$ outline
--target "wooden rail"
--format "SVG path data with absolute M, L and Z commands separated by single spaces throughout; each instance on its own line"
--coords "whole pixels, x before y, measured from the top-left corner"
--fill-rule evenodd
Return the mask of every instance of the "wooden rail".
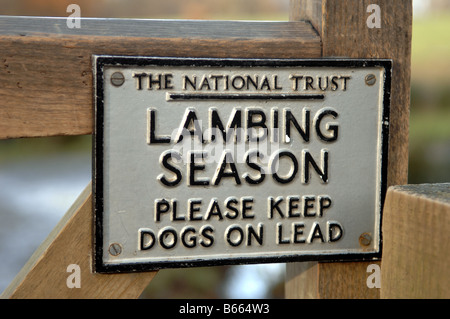
M 431 184 L 398 186 L 392 187 L 388 190 L 384 211 L 383 228 L 384 239 L 381 274 L 381 298 L 395 298 L 446 299 L 450 298 L 450 183 L 444 184 Z
M 93 129 L 92 108 L 93 90 L 91 58 L 93 54 L 132 55 L 190 57 L 269 58 L 316 58 L 321 56 L 321 43 L 320 38 L 308 22 L 250 22 L 228 21 L 141 20 L 121 19 L 81 19 L 81 29 L 68 29 L 65 18 L 21 17 L 1 16 L 0 21 L 0 48 L 2 67 L 0 74 L 0 138 L 10 138 L 42 136 L 91 134 Z

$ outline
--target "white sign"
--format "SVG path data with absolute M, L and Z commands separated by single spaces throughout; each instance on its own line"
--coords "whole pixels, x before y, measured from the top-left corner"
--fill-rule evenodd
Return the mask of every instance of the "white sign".
M 94 56 L 94 69 L 96 112 L 94 142 L 95 267 L 97 272 L 141 271 L 161 268 L 266 262 L 284 262 L 304 260 L 368 260 L 380 257 L 381 213 L 386 187 L 387 154 L 391 65 L 391 60 L 259 60 Z

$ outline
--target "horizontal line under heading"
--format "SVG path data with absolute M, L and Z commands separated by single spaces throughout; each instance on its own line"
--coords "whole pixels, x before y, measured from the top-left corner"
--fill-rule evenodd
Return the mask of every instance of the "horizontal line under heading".
M 265 94 L 243 93 L 167 93 L 167 100 L 170 101 L 200 100 L 323 100 L 326 96 L 323 94 Z

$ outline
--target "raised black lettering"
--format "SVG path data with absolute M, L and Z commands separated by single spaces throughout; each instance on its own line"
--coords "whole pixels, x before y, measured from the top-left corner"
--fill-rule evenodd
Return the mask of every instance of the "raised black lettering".
M 293 233 L 292 235 L 294 244 L 301 244 L 306 242 L 306 239 L 303 237 L 299 237 L 303 235 L 304 223 L 294 223 L 292 225 L 292 229 Z
M 269 219 L 273 219 L 274 218 L 274 214 L 273 213 L 275 209 L 281 217 L 283 218 L 285 217 L 284 214 L 279 206 L 283 201 L 284 200 L 282 196 L 280 196 L 275 199 L 273 197 L 269 197 L 268 200 L 268 217 Z
M 261 245 L 263 244 L 264 230 L 264 225 L 261 223 L 259 223 L 258 226 L 258 232 L 254 229 L 252 225 L 247 225 L 247 246 L 251 246 L 252 244 L 252 238 L 254 238 L 260 246 Z
M 214 238 L 212 234 L 213 234 L 214 230 L 211 226 L 207 225 L 205 226 L 203 226 L 200 230 L 200 234 L 206 239 L 201 238 L 199 242 L 200 242 L 200 245 L 206 248 L 212 246 L 214 242 Z
M 282 223 L 277 223 L 277 239 L 276 243 L 279 244 L 289 244 L 290 242 L 290 240 L 285 238 L 283 238 L 283 227 Z
M 206 214 L 205 219 L 205 220 L 209 220 L 212 216 L 215 216 L 219 219 L 217 220 L 222 220 L 223 218 L 217 198 L 212 198 Z
M 214 85 L 214 90 L 217 91 L 218 89 L 218 80 L 223 78 L 223 75 L 210 75 L 210 77 L 213 81 Z
M 190 154 L 190 160 L 187 164 L 188 178 L 188 185 L 191 186 L 205 186 L 209 185 L 209 179 L 207 178 L 197 179 L 195 176 L 195 172 L 204 170 L 206 166 L 203 164 L 196 164 L 197 160 L 195 159 L 202 159 L 206 158 L 208 152 L 204 151 L 191 151 Z
M 273 75 L 274 86 L 274 90 L 282 90 L 282 87 L 278 85 L 278 77 L 277 75 Z
M 164 151 L 161 155 L 160 160 L 161 165 L 165 168 L 171 172 L 175 174 L 175 177 L 171 179 L 165 178 L 167 177 L 163 174 L 159 175 L 157 178 L 163 185 L 171 187 L 177 186 L 181 181 L 182 179 L 182 175 L 180 170 L 169 162 L 173 159 L 180 161 L 181 159 L 181 154 L 178 152 L 174 150 L 170 150 L 165 152 Z
M 151 249 L 154 245 L 156 241 L 155 235 L 151 229 L 139 229 L 139 249 L 142 250 L 147 250 Z
M 219 169 L 216 172 L 212 180 L 213 185 L 217 185 L 221 182 L 222 178 L 234 177 L 236 185 L 240 185 L 241 183 L 237 169 L 236 165 L 235 165 L 233 157 L 231 153 L 225 150 L 223 153 Z M 227 167 L 229 167 L 228 171 Z
M 161 90 L 162 88 L 162 74 L 158 74 L 156 79 L 154 79 L 152 74 L 149 74 L 148 77 L 148 85 L 147 89 L 150 90 L 152 90 L 154 85 L 157 85 L 158 88 L 156 89 Z
M 314 211 L 311 212 L 311 211 L 314 207 L 315 200 L 316 200 L 315 196 L 302 196 L 303 202 L 303 216 L 306 217 L 314 217 L 316 216 L 316 212 Z
M 156 110 L 152 108 L 149 108 L 147 112 L 148 128 L 148 132 L 147 143 L 149 144 L 153 144 L 170 143 L 171 139 L 171 137 L 167 135 L 159 136 L 157 136 L 155 132 L 156 128 Z
M 174 87 L 172 85 L 172 81 L 171 83 L 173 76 L 173 74 L 165 74 L 164 77 L 164 89 L 173 89 Z
M 259 177 L 253 178 L 250 174 L 246 173 L 243 176 L 247 183 L 251 185 L 255 185 L 259 184 L 263 182 L 265 178 L 265 174 L 263 172 L 263 168 L 259 165 L 256 163 L 250 162 L 251 158 L 259 158 L 263 159 L 264 155 L 258 151 L 256 150 L 252 150 L 248 152 L 245 160 L 247 165 L 251 168 L 259 172 Z
M 183 80 L 184 78 L 183 85 L 183 89 L 186 90 L 187 90 L 188 85 L 194 90 L 198 89 L 197 88 L 197 78 L 194 74 L 193 79 L 191 79 L 186 75 L 184 75 Z
M 266 121 L 266 116 L 264 110 L 254 108 L 250 108 L 246 110 L 247 112 L 247 140 L 252 142 L 263 141 L 267 136 L 267 127 L 265 123 Z M 262 131 L 262 134 L 258 133 L 257 135 L 258 131 Z
M 171 227 L 166 227 L 159 232 L 159 236 L 158 236 L 160 244 L 163 248 L 167 249 L 171 249 L 175 247 L 177 243 L 178 238 L 177 237 L 177 233 L 175 229 Z
M 278 108 L 273 108 L 271 109 L 272 127 L 271 142 L 274 143 L 278 143 L 279 139 L 279 121 Z
M 308 242 L 311 243 L 316 239 L 319 239 L 323 244 L 324 240 L 323 236 L 319 223 L 315 222 L 312 227 L 312 232 L 311 230 L 310 236 Z
M 178 143 L 183 140 L 184 134 L 189 133 L 191 137 L 196 136 L 200 142 L 204 143 L 202 129 L 199 122 L 197 117 L 195 108 L 190 107 L 186 109 L 186 110 L 179 128 L 180 129 L 175 140 L 175 143 Z
M 298 91 L 299 89 L 299 83 L 302 78 L 303 80 L 303 76 L 294 75 L 290 75 L 289 77 L 293 82 L 293 89 L 294 91 Z
M 305 91 L 308 91 L 309 89 L 314 90 L 316 89 L 313 87 L 314 78 L 310 76 L 306 76 L 305 79 Z
M 300 213 L 299 211 L 296 213 L 293 211 L 299 208 L 298 203 L 300 201 L 300 197 L 298 196 L 288 196 L 287 199 L 288 205 L 288 217 L 291 218 L 300 217 Z
M 255 79 L 254 79 L 249 75 L 247 75 L 246 78 L 246 89 L 249 90 L 250 88 L 250 83 L 256 91 L 257 90 L 258 90 L 259 75 L 255 75 Z
M 193 248 L 196 247 L 197 241 L 195 234 L 196 232 L 195 228 L 189 226 L 182 229 L 180 234 L 182 243 L 185 247 L 189 248 Z M 194 234 L 188 237 L 187 236 L 189 233 Z
M 250 214 L 253 208 L 253 198 L 251 197 L 244 197 L 242 198 L 241 199 L 241 203 L 242 207 L 241 208 L 242 214 L 242 218 L 245 219 L 252 219 L 256 216 L 254 214 Z
M 234 197 L 230 197 L 226 199 L 225 204 L 226 208 L 230 211 L 226 211 L 225 214 L 225 216 L 229 219 L 234 219 L 238 217 L 239 215 L 239 211 L 237 207 L 236 207 L 238 204 L 238 199 Z
M 201 216 L 195 216 L 195 212 L 196 213 L 200 211 L 200 207 L 197 206 L 200 206 L 202 203 L 202 199 L 189 199 L 188 202 L 188 220 L 193 221 L 198 221 L 203 219 L 203 217 Z
M 295 178 L 298 171 L 298 162 L 294 154 L 293 155 L 290 151 L 284 150 L 286 151 L 279 151 L 278 153 L 274 153 L 271 158 L 270 161 L 270 167 L 272 174 L 273 177 L 278 183 L 283 184 L 287 184 L 291 182 Z M 288 157 L 291 161 L 292 165 L 290 171 L 287 176 L 281 177 L 280 176 L 277 172 L 279 168 L 279 163 L 282 157 Z
M 235 90 L 242 90 L 244 88 L 245 84 L 245 79 L 241 76 L 234 76 L 231 82 L 232 86 Z
M 319 217 L 323 217 L 324 210 L 330 208 L 332 204 L 332 201 L 330 197 L 326 195 L 322 196 L 319 196 Z
M 178 201 L 174 200 L 172 202 L 172 221 L 183 221 L 185 220 L 185 216 L 177 216 L 177 202 Z
M 310 138 L 310 110 L 306 108 L 303 109 L 302 124 L 303 127 L 300 126 L 297 120 L 290 109 L 286 108 L 284 110 L 285 136 L 284 134 L 285 143 L 289 143 L 292 137 L 291 134 L 291 122 L 297 130 L 300 135 L 305 142 L 309 142 Z
M 327 76 L 324 78 L 326 79 L 326 83 L 324 87 L 322 86 L 323 78 L 321 77 L 318 78 L 318 85 L 320 90 L 322 91 L 326 91 L 328 89 L 329 81 L 329 77 Z
M 240 226 L 238 225 L 232 225 L 227 228 L 225 232 L 225 236 L 227 243 L 233 247 L 237 247 L 238 246 L 243 242 L 244 238 L 244 232 Z M 235 234 L 234 239 L 233 237 L 233 233 Z
M 206 89 L 207 90 L 211 90 L 208 79 L 206 75 L 204 75 L 204 76 L 199 89 L 200 90 Z
M 329 221 L 328 223 L 327 221 L 328 229 L 328 242 L 335 242 L 342 238 L 343 234 L 343 230 L 342 226 L 338 223 L 337 222 Z
M 145 73 L 135 73 L 134 72 L 133 77 L 137 79 L 136 84 L 137 91 L 138 90 L 142 90 L 142 78 L 147 76 L 147 74 Z
M 260 90 L 264 90 L 263 89 L 270 91 L 271 89 L 269 81 L 267 77 L 268 76 L 264 76 L 263 81 L 262 79 Z
M 347 89 L 347 80 L 351 79 L 351 77 L 349 76 L 344 76 L 340 77 L 344 80 L 343 83 L 344 81 L 343 87 L 343 91 L 346 91 Z
M 221 132 L 223 141 L 229 142 L 231 136 L 235 135 L 235 142 L 240 142 L 241 139 L 240 134 L 240 130 L 239 130 L 242 126 L 241 119 L 241 115 L 242 111 L 238 108 L 234 108 L 231 114 L 227 124 L 226 129 L 221 121 L 217 108 L 210 108 L 209 111 L 210 116 L 209 120 L 210 122 L 211 136 L 210 141 L 216 141 L 216 135 L 217 131 Z
M 335 91 L 339 89 L 339 85 L 337 81 L 341 77 L 337 76 L 333 76 L 331 79 L 331 90 L 334 91 Z
M 304 165 L 303 166 L 304 171 L 303 174 L 303 183 L 308 184 L 310 179 L 310 164 L 319 176 L 323 183 L 328 183 L 328 151 L 324 150 L 321 151 L 321 169 L 317 164 L 308 150 L 302 150 L 303 161 Z
M 338 117 L 338 113 L 335 111 L 331 109 L 322 109 L 321 111 L 317 113 L 314 120 L 314 124 L 317 135 L 322 141 L 328 142 L 332 142 L 337 140 L 338 136 L 338 125 L 328 125 L 326 129 L 327 131 L 331 133 L 331 134 L 324 135 L 322 132 L 322 128 L 321 123 L 323 119 L 327 116 L 332 116 L 334 120 Z
M 163 214 L 169 212 L 171 206 L 169 202 L 165 199 L 156 199 L 155 202 L 155 221 L 158 222 L 161 220 L 161 214 Z

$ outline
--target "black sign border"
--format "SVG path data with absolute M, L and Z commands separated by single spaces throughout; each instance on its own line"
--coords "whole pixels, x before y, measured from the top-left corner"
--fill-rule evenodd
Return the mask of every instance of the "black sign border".
M 387 188 L 388 155 L 392 68 L 394 62 L 389 59 L 347 59 L 343 58 L 303 59 L 246 59 L 224 58 L 191 58 L 169 57 L 133 56 L 92 55 L 92 61 L 93 69 L 94 125 L 92 145 L 93 158 L 92 163 L 92 197 L 94 218 L 93 229 L 93 271 L 99 273 L 111 273 L 151 271 L 166 268 L 180 268 L 265 263 L 277 263 L 307 261 L 335 262 L 346 261 L 371 261 L 380 260 L 382 253 L 382 234 L 381 230 L 382 214 Z M 385 69 L 381 140 L 381 166 L 379 252 L 342 254 L 298 255 L 289 254 L 282 256 L 209 259 L 195 259 L 188 261 L 175 261 L 150 263 L 129 263 L 107 264 L 103 262 L 103 215 L 104 211 L 103 200 L 103 161 L 104 151 L 103 147 L 104 137 L 104 75 L 103 71 L 105 66 L 178 66 L 247 67 L 341 67 L 350 68 L 381 67 Z

